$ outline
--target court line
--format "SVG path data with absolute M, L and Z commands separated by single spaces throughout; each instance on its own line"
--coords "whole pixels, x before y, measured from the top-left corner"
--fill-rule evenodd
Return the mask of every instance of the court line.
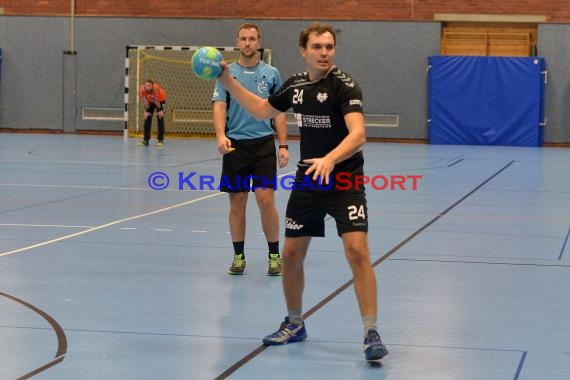
M 153 191 L 157 190 L 147 187 L 119 186 L 120 187 L 100 186 L 72 185 L 64 185 L 58 184 L 54 185 L 46 184 L 28 184 L 6 183 L 0 183 L 0 186 L 26 187 L 37 188 L 46 188 L 69 189 L 75 189 L 98 190 L 130 190 Z M 176 189 L 171 189 L 167 188 L 160 191 L 181 191 Z
M 457 214 L 447 216 L 447 218 L 454 219 L 459 219 L 467 221 L 477 221 L 500 222 L 525 222 L 529 221 L 534 222 L 544 222 L 563 223 L 566 225 L 568 219 L 561 217 L 546 217 L 524 216 L 500 215 L 479 215 Z M 416 213 L 414 212 L 387 212 L 378 211 L 369 213 L 373 215 L 375 214 L 384 216 L 401 217 L 408 217 L 413 218 L 433 215 L 433 213 L 423 212 Z M 390 229 L 403 229 L 393 227 Z M 440 230 L 441 232 L 445 232 L 444 230 Z M 464 230 L 463 233 L 467 233 Z
M 29 246 L 2 253 L 0 253 L 0 257 L 16 254 L 62 241 L 113 226 L 121 223 L 138 219 L 145 217 L 154 215 L 191 204 L 203 200 L 217 196 L 225 193 L 220 192 L 218 193 L 212 194 L 201 197 L 153 211 L 117 220 L 74 233 L 62 236 L 61 237 L 46 241 Z
M 154 215 L 198 202 L 203 200 L 221 195 L 227 193 L 221 192 L 216 192 L 216 193 L 208 195 L 170 206 L 164 208 L 141 214 L 117 220 L 101 225 L 89 228 L 85 230 L 62 236 L 61 237 L 46 241 L 29 246 L 20 248 L 6 252 L 0 253 L 0 257 L 11 255 L 27 251 L 69 239 L 89 233 L 116 225 L 121 223 L 138 219 L 145 217 Z M 295 173 L 295 171 L 290 172 L 279 175 L 278 178 L 287 175 Z
M 419 262 L 453 263 L 468 264 L 498 265 L 509 266 L 520 266 L 543 267 L 570 268 L 570 265 L 564 264 L 554 264 L 528 263 L 523 263 L 500 261 L 502 262 L 465 260 L 457 259 L 453 260 L 437 259 L 424 259 L 402 258 L 394 258 L 391 260 L 396 261 Z M 520 258 L 516 258 L 516 260 L 532 260 L 534 259 Z M 549 260 L 554 261 L 554 258 Z M 544 259 L 545 261 L 548 259 Z
M 28 379 L 49 368 L 63 361 L 67 350 L 67 339 L 64 331 L 54 318 L 42 310 L 29 303 L 9 294 L 0 291 L 0 295 L 10 299 L 30 309 L 47 321 L 56 335 L 58 344 L 57 350 L 54 359 L 40 367 L 24 375 L 17 378 L 17 380 L 24 379 Z
M 522 370 L 523 365 L 526 358 L 527 352 L 528 351 L 524 351 L 522 354 L 520 361 L 515 374 L 514 379 L 515 380 L 517 380 L 519 377 Z
M 448 164 L 447 168 L 448 166 L 448 168 L 453 166 L 459 163 L 465 159 L 462 158 L 460 159 L 459 159 L 449 164 Z
M 94 226 L 83 226 L 65 225 L 61 225 L 41 224 L 18 224 L 0 223 L 0 226 L 5 227 L 44 227 L 65 228 L 91 228 Z
M 567 233 L 558 258 L 559 262 L 561 260 L 566 246 L 570 236 L 570 227 Z
M 372 263 L 373 268 L 377 266 L 394 254 L 401 248 L 449 212 L 454 208 L 489 182 L 513 164 L 515 161 L 513 160 L 485 180 L 442 212 L 437 215 L 402 241 L 381 257 Z M 215 380 L 220 380 L 225 379 L 235 372 L 269 347 L 262 344 L 236 362 L 226 370 L 216 377 Z M 352 278 L 335 290 L 305 313 L 303 315 L 303 319 L 305 320 L 328 303 L 353 284 L 353 279 Z

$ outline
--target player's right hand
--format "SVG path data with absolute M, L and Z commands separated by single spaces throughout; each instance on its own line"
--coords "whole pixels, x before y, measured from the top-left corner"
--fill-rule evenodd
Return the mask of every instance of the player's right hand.
M 228 77 L 229 75 L 229 68 L 228 64 L 224 61 L 222 60 L 220 63 L 220 68 L 221 66 L 222 70 L 218 76 L 218 79 L 220 79 L 223 77 Z
M 219 153 L 224 154 L 226 154 L 232 151 L 233 150 L 231 142 L 228 138 L 221 139 L 223 140 L 218 141 L 218 149 Z

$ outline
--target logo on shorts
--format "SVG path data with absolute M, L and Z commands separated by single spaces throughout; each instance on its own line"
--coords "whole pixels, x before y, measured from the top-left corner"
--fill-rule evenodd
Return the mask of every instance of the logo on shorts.
M 286 223 L 286 229 L 291 230 L 301 230 L 304 226 L 303 224 L 299 224 L 294 220 L 291 218 L 287 217 L 286 220 L 285 225 Z

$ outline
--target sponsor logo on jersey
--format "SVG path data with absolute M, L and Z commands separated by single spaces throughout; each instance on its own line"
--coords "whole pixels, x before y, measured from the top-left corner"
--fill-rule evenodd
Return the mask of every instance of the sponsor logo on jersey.
M 317 95 L 317 100 L 321 103 L 325 102 L 328 98 L 328 94 L 326 93 L 320 93 L 320 91 Z
M 268 93 L 268 85 L 266 81 L 265 80 L 261 80 L 258 84 L 258 91 L 260 94 L 264 94 Z
M 296 114 L 296 115 L 297 124 L 299 127 L 310 128 L 332 128 L 331 120 L 329 115 L 308 115 L 300 114 Z M 297 118 L 297 115 L 301 116 Z

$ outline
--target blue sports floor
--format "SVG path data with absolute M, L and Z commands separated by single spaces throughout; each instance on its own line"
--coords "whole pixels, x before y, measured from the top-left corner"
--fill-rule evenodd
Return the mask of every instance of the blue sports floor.
M 17 134 L 0 134 L 0 379 L 33 378 L 44 379 L 291 379 L 570 379 L 570 149 L 458 146 L 370 143 L 365 146 L 366 171 L 369 176 L 421 176 L 414 191 L 409 180 L 404 189 L 378 190 L 367 187 L 370 223 L 369 241 L 378 279 L 381 333 L 391 352 L 378 366 L 365 363 L 361 349 L 362 329 L 350 275 L 333 222 L 327 221 L 327 238 L 314 239 L 307 260 L 304 306 L 309 340 L 289 346 L 262 348 L 261 337 L 277 329 L 285 313 L 280 278 L 267 277 L 266 246 L 253 196 L 249 201 L 246 247 L 247 275 L 234 277 L 225 274 L 233 256 L 227 222 L 228 196 L 200 185 L 197 177 L 218 179 L 222 161 L 213 140 L 166 140 L 166 147 L 137 147 L 137 140 L 106 136 Z M 147 179 L 154 172 L 164 172 L 171 180 L 165 191 L 152 190 Z M 293 172 L 298 155 L 298 141 L 291 141 L 291 162 L 280 174 Z M 280 189 L 275 197 L 282 220 L 289 191 Z M 180 175 L 198 188 L 178 190 Z M 164 184 L 164 176 L 150 183 Z

